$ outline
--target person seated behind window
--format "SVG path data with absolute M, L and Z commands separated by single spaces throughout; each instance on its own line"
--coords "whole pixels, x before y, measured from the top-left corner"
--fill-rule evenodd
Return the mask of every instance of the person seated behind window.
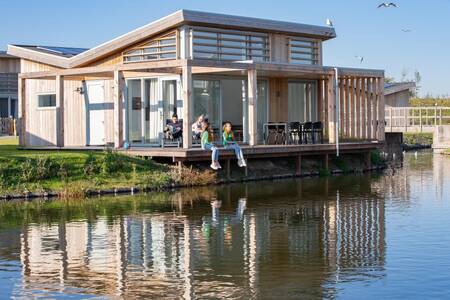
M 239 145 L 235 142 L 233 130 L 232 132 L 232 125 L 230 122 L 226 122 L 223 127 L 223 137 L 222 141 L 224 146 L 226 149 L 230 149 L 234 151 L 237 159 L 238 161 L 238 166 L 241 167 L 246 167 L 246 163 L 241 149 Z
M 212 151 L 211 156 L 212 163 L 211 163 L 210 167 L 215 170 L 217 170 L 221 168 L 221 167 L 218 160 L 219 156 L 219 152 L 218 148 L 214 145 L 213 140 L 213 135 L 209 124 L 207 121 L 203 120 L 202 124 L 201 145 L 202 149 L 204 150 L 208 150 Z
M 182 126 L 182 122 L 180 122 L 177 115 L 175 114 L 173 114 L 171 119 L 166 126 L 164 131 L 166 135 L 166 138 L 173 139 L 177 139 L 182 137 L 183 128 Z
M 206 116 L 202 114 L 198 118 L 192 125 L 192 129 L 193 139 L 196 140 L 200 139 L 202 132 L 202 125 L 203 121 L 209 122 Z

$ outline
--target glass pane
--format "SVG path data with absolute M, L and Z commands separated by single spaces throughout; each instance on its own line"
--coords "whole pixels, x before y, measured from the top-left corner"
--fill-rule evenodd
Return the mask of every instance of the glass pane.
M 268 108 L 267 85 L 267 81 L 263 80 L 265 81 L 258 81 L 257 86 L 258 87 L 257 92 L 257 125 L 258 139 L 258 143 L 263 143 L 264 138 L 263 135 L 263 128 L 264 124 L 268 122 Z
M 1 118 L 5 118 L 9 117 L 8 114 L 8 98 L 0 98 L 0 116 Z
M 315 82 L 289 82 L 288 87 L 288 121 L 292 122 L 299 121 L 297 122 L 317 121 L 317 107 L 316 90 L 316 86 Z
M 158 99 L 157 95 L 158 87 L 158 83 L 157 79 L 146 79 L 144 82 L 144 88 L 145 92 L 144 97 L 144 108 L 145 124 L 144 131 L 145 143 L 152 144 L 159 143 L 159 139 L 161 134 L 161 119 L 159 114 Z
M 232 55 L 224 54 L 220 57 L 224 60 L 246 60 L 246 56 L 240 55 Z
M 166 40 L 161 40 L 160 43 L 160 45 L 174 45 L 176 43 L 175 39 L 164 39 Z
M 220 105 L 220 81 L 216 80 L 194 80 L 193 84 L 194 90 L 194 119 L 196 119 L 201 115 L 207 115 L 211 124 L 213 128 L 221 128 Z
M 128 101 L 127 105 L 128 119 L 128 137 L 130 143 L 142 143 L 142 130 L 141 132 L 142 125 L 141 100 L 142 102 L 141 93 L 141 80 L 128 80 L 127 84 L 128 90 Z
M 176 103 L 177 93 L 176 87 L 177 83 L 176 80 L 164 80 L 163 83 L 163 122 L 167 122 L 166 121 L 171 119 L 173 114 L 177 113 Z
M 199 36 L 213 37 L 217 38 L 217 33 L 202 31 L 195 31 L 194 34 L 195 39 L 198 35 Z
M 38 98 L 38 107 L 44 108 L 47 107 L 56 107 L 56 95 L 54 94 L 48 94 L 46 95 L 39 95 Z

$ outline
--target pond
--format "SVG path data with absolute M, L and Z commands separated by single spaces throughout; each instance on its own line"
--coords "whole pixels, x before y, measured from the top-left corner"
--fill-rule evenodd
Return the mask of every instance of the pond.
M 193 298 L 275 299 L 320 298 L 371 299 L 402 298 L 446 298 L 450 292 L 450 158 L 420 152 L 406 154 L 403 168 L 389 169 L 382 174 L 367 174 L 322 178 L 257 182 L 214 187 L 206 187 L 143 195 L 64 201 L 0 202 L 0 298 L 173 298 Z

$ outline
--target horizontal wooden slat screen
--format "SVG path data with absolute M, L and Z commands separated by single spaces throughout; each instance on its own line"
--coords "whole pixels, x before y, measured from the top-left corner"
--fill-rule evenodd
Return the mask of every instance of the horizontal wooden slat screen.
M 289 62 L 294 63 L 313 65 L 319 64 L 320 60 L 320 48 L 319 41 L 312 39 L 300 37 L 288 37 L 288 52 Z
M 263 61 L 269 61 L 270 57 L 269 42 L 268 34 L 243 31 L 233 30 L 228 30 L 215 28 L 191 27 L 192 49 L 192 58 L 201 59 L 229 60 L 236 61 L 246 60 Z
M 11 94 L 9 93 L 13 94 L 17 93 L 18 87 L 18 74 L 16 73 L 0 73 L 0 93 Z
M 177 50 L 177 34 L 175 30 L 171 32 L 166 34 L 152 39 L 129 50 L 123 53 L 123 59 L 124 63 L 132 62 L 151 61 L 155 60 L 176 59 L 178 51 Z

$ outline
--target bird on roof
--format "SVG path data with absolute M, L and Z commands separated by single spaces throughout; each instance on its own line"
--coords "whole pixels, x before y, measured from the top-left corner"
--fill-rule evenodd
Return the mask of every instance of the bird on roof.
M 392 7 L 396 8 L 398 7 L 397 4 L 396 4 L 392 2 L 388 3 L 387 2 L 379 4 L 377 8 L 388 8 Z
M 330 27 L 333 27 L 334 26 L 332 20 L 331 20 L 327 18 L 326 21 L 326 25 Z
M 356 56 L 354 57 L 360 61 L 360 63 L 363 63 L 364 59 L 364 57 L 362 56 Z

